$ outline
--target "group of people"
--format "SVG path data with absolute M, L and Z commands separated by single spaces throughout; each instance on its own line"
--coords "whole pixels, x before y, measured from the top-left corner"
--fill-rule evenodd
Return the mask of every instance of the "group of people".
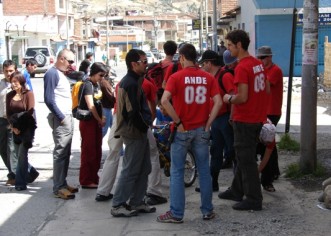
M 244 30 L 232 30 L 226 37 L 228 49 L 223 52 L 221 61 L 218 53 L 208 50 L 203 53 L 201 58 L 197 63 L 197 51 L 193 45 L 186 43 L 179 46 L 173 41 L 167 41 L 163 46 L 167 57 L 160 62 L 162 66 L 163 83 L 157 87 L 151 78 L 145 78 L 147 67 L 147 57 L 143 50 L 131 49 L 126 56 L 127 73 L 117 85 L 115 91 L 104 81 L 110 69 L 102 63 L 92 63 L 90 59 L 93 55 L 88 54 L 79 68 L 86 76 L 79 92 L 82 101 L 79 108 L 90 111 L 92 117 L 87 120 L 80 120 L 79 126 L 81 137 L 81 162 L 79 181 L 82 188 L 97 189 L 95 200 L 99 202 L 112 199 L 111 214 L 115 217 L 128 217 L 157 211 L 153 205 L 166 203 L 167 199 L 163 195 L 161 187 L 162 183 L 158 152 L 152 129 L 153 120 L 160 116 L 157 105 L 174 125 L 175 135 L 171 145 L 170 210 L 158 216 L 157 221 L 167 223 L 183 223 L 185 208 L 184 168 L 186 155 L 189 149 L 195 154 L 200 186 L 195 189 L 201 194 L 201 211 L 203 220 L 212 220 L 215 216 L 211 193 L 219 190 L 218 180 L 223 161 L 233 166 L 234 177 L 231 186 L 226 191 L 219 194 L 219 198 L 237 201 L 232 209 L 239 210 L 262 210 L 261 184 L 266 191 L 275 191 L 272 182 L 279 176 L 276 143 L 261 144 L 257 152 L 258 138 L 262 127 L 268 117 L 276 126 L 281 116 L 282 94 L 282 73 L 279 67 L 272 62 L 271 48 L 266 46 L 258 48 L 257 59 L 248 53 L 249 37 Z M 0 122 L 1 126 L 1 155 L 8 170 L 8 184 L 15 184 L 16 190 L 25 190 L 27 184 L 36 179 L 39 173 L 28 162 L 28 150 L 32 145 L 36 123 L 32 85 L 27 86 L 28 81 L 17 69 L 13 61 L 4 62 L 5 79 L 1 80 Z M 71 50 L 63 49 L 58 54 L 56 64 L 44 74 L 44 100 L 50 112 L 47 117 L 51 128 L 54 142 L 53 159 L 53 192 L 55 196 L 64 199 L 74 199 L 78 188 L 67 183 L 67 178 L 73 133 L 72 101 L 70 87 L 65 72 L 74 62 L 74 54 Z M 107 121 L 110 130 L 108 138 L 109 152 L 99 177 L 102 148 L 102 138 L 108 132 L 102 130 Z M 121 172 L 116 187 L 114 185 L 121 155 L 123 155 Z M 258 166 L 256 160 L 258 152 L 266 160 Z M 173 63 L 172 59 L 178 48 L 179 61 Z M 29 117 L 28 122 L 20 122 L 21 117 Z M 109 112 L 111 116 L 111 121 L 104 116 Z

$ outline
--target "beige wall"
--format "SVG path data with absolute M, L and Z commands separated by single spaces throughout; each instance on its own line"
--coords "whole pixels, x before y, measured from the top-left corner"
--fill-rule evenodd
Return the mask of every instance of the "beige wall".
M 329 88 L 331 88 L 331 41 L 330 43 L 327 36 L 325 37 L 324 48 L 325 48 L 324 51 L 324 85 Z

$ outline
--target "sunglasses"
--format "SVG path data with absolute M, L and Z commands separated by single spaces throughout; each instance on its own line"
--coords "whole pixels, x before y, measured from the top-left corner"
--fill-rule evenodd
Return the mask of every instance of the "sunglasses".
M 260 59 L 262 60 L 270 56 L 261 56 L 257 58 Z
M 65 56 L 64 58 L 70 65 L 74 63 L 74 60 L 68 60 Z
M 148 62 L 147 58 L 146 60 L 140 60 L 136 62 L 141 63 L 147 64 Z

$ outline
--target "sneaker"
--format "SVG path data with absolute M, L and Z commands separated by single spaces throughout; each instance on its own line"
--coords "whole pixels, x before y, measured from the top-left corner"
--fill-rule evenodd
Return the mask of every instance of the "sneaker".
M 124 205 L 115 206 L 117 207 L 112 207 L 111 212 L 110 212 L 112 216 L 117 217 L 130 217 L 139 215 L 137 210 L 132 210 L 130 206 L 126 204 L 122 204 Z
M 79 190 L 79 188 L 77 187 L 72 187 L 74 186 L 67 185 L 66 188 L 69 192 L 73 193 L 77 193 Z
M 107 201 L 112 199 L 113 198 L 113 194 L 109 194 L 108 196 L 99 194 L 97 194 L 95 200 L 99 202 L 102 201 Z
M 30 172 L 28 172 L 27 179 L 27 183 L 29 183 L 29 184 L 34 182 L 37 178 L 39 176 L 39 172 L 34 168 L 31 168 Z
M 140 213 L 153 213 L 157 210 L 156 209 L 155 207 L 152 207 L 145 203 L 142 204 L 138 206 L 131 206 L 131 209 L 134 210 L 135 210 Z
M 242 202 L 237 203 L 231 207 L 235 210 L 248 210 L 261 211 L 262 209 L 262 203 L 259 203 L 251 202 L 245 199 L 246 200 L 240 201 Z
M 7 180 L 5 185 L 8 186 L 14 186 L 15 184 L 15 179 L 9 179 Z
M 56 198 L 60 198 L 66 200 L 73 199 L 75 198 L 75 194 L 71 193 L 68 189 L 64 188 L 61 189 L 56 192 L 58 193 L 54 193 L 54 194 Z
M 240 201 L 238 202 L 242 201 L 242 197 L 239 197 L 235 196 L 231 190 L 231 188 L 230 188 L 225 191 L 218 194 L 218 197 L 221 199 L 231 200 L 236 201 Z
M 215 218 L 216 214 L 215 215 L 214 211 L 211 211 L 210 213 L 203 215 L 203 220 L 210 220 L 214 218 Z
M 183 219 L 177 218 L 172 215 L 171 211 L 167 211 L 166 213 L 157 217 L 157 222 L 166 223 L 183 223 Z
M 217 186 L 218 187 L 213 187 L 213 192 L 218 192 L 219 191 L 219 187 Z M 196 187 L 195 190 L 196 192 L 200 192 L 200 187 Z
M 147 197 L 146 195 L 145 200 L 146 204 L 151 205 L 157 205 L 167 203 L 167 199 L 163 197 L 152 194 L 147 194 Z

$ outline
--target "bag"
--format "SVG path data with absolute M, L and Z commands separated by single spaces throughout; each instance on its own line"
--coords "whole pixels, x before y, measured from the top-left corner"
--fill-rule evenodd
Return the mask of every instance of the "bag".
M 157 88 L 158 89 L 162 88 L 163 79 L 164 75 L 163 73 L 162 62 L 158 62 L 160 63 L 153 63 L 149 64 L 147 70 L 145 78 L 146 78 L 151 81 L 153 81 Z
M 92 114 L 89 110 L 85 110 L 78 108 L 77 107 L 76 114 L 75 118 L 79 120 L 90 120 L 92 118 Z
M 79 81 L 77 82 L 76 82 L 72 88 L 72 111 L 73 117 L 77 118 L 76 117 L 76 116 L 79 100 L 79 94 L 80 88 L 83 83 L 83 81 Z
M 89 120 L 92 118 L 92 114 L 91 111 L 87 110 L 84 110 L 79 108 L 82 97 L 85 84 L 81 80 L 74 85 L 75 89 L 73 88 L 72 92 L 73 106 L 72 112 L 74 117 L 79 120 Z M 74 108 L 74 106 L 74 100 L 75 98 L 75 105 L 77 101 L 77 104 Z M 81 86 L 83 83 L 83 87 Z M 79 83 L 81 84 L 78 84 Z
M 269 119 L 262 127 L 259 138 L 261 142 L 266 144 L 267 143 L 272 143 L 274 141 L 276 132 L 276 128 L 274 124 L 273 125 Z
M 227 73 L 229 72 L 230 73 L 233 75 L 234 75 L 234 71 L 233 70 L 226 67 L 223 67 L 223 69 L 222 67 L 218 78 L 218 82 L 220 87 L 224 92 L 224 93 L 228 93 L 227 92 L 224 86 L 223 81 L 223 76 Z

